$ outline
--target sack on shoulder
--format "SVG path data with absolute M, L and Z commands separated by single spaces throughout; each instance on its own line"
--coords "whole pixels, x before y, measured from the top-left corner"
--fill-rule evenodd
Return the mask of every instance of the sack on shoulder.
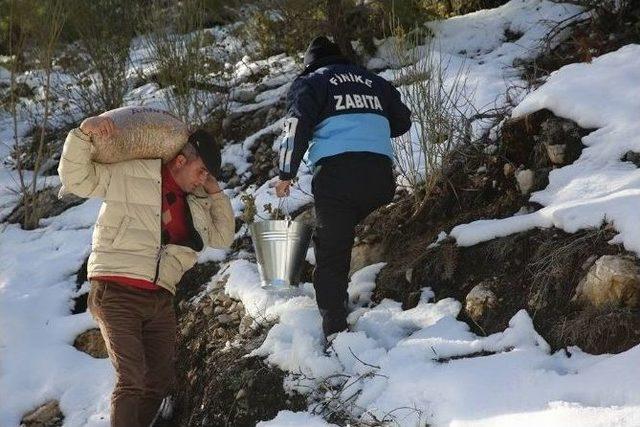
M 100 163 L 115 163 L 135 159 L 154 159 L 159 158 L 166 162 L 174 158 L 186 143 L 189 136 L 189 129 L 186 124 L 169 112 L 160 109 L 148 107 L 134 107 L 130 106 L 111 110 L 99 115 L 103 117 L 110 117 L 116 125 L 117 132 L 109 138 L 93 136 L 92 140 L 93 144 L 92 159 Z

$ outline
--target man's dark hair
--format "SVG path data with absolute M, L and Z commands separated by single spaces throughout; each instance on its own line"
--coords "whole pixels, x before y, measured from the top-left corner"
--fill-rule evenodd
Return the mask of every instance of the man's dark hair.
M 213 134 L 203 129 L 198 129 L 189 136 L 187 144 L 193 147 L 198 156 L 202 159 L 204 164 L 212 176 L 219 178 L 221 167 L 221 152 L 219 144 L 217 143 Z M 188 154 L 183 152 L 187 158 L 189 158 Z

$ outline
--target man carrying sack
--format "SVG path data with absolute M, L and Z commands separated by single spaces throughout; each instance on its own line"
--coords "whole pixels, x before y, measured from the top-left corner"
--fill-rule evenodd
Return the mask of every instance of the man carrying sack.
M 288 94 L 288 115 L 285 125 L 285 135 L 280 147 L 279 178 L 276 188 L 277 197 L 288 197 L 291 179 L 295 177 L 305 152 L 314 170 L 312 185 L 317 223 L 314 241 L 316 260 L 313 282 L 325 337 L 346 329 L 348 275 L 356 225 L 377 208 L 390 202 L 395 192 L 395 182 L 392 165 L 393 153 L 391 138 L 401 136 L 411 128 L 410 111 L 402 102 L 399 92 L 386 80 L 346 60 L 337 46 L 325 37 L 317 37 L 310 43 L 304 58 L 305 69 L 293 83 Z
M 117 376 L 111 402 L 111 425 L 118 427 L 149 426 L 173 383 L 176 334 L 176 323 L 173 301 L 176 286 L 185 272 L 197 262 L 197 252 L 207 247 L 229 247 L 234 238 L 234 217 L 228 197 L 222 192 L 215 178 L 220 169 L 220 152 L 210 135 L 203 131 L 193 133 L 180 153 L 164 166 L 160 159 L 132 160 L 111 164 L 96 163 L 91 160 L 92 137 L 109 137 L 119 131 L 108 117 L 90 117 L 69 133 L 65 142 L 58 170 L 62 182 L 67 191 L 86 198 L 97 197 L 104 199 L 93 231 L 92 248 L 88 263 L 88 276 L 92 284 L 88 299 L 89 310 L 98 323 Z

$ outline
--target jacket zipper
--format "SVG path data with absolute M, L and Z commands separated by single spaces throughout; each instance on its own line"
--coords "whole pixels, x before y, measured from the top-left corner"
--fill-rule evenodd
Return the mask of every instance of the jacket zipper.
M 163 198 L 162 189 L 162 177 L 160 183 L 160 194 L 159 219 L 159 243 L 160 243 L 158 252 L 157 256 L 155 274 L 153 281 L 153 285 L 157 285 L 157 279 L 158 281 L 160 263 L 161 259 L 161 255 L 165 245 L 162 244 L 162 196 Z
M 161 246 L 157 256 L 157 260 L 156 264 L 155 275 L 153 280 L 153 284 L 156 285 L 157 285 L 157 279 L 158 281 L 160 263 L 161 257 L 161 253 L 163 249 L 163 246 Z

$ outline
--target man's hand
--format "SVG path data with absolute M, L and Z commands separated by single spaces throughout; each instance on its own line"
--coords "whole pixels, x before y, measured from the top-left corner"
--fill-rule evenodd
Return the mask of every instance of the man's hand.
M 209 175 L 203 185 L 203 187 L 208 194 L 214 194 L 218 193 L 222 191 L 217 181 L 213 176 Z
M 108 138 L 115 134 L 117 129 L 112 119 L 107 117 L 94 116 L 96 117 L 90 117 L 84 120 L 79 127 L 82 132 L 90 136 L 98 136 Z
M 275 187 L 276 189 L 276 195 L 280 198 L 289 196 L 290 192 L 291 180 L 280 180 L 276 183 Z

